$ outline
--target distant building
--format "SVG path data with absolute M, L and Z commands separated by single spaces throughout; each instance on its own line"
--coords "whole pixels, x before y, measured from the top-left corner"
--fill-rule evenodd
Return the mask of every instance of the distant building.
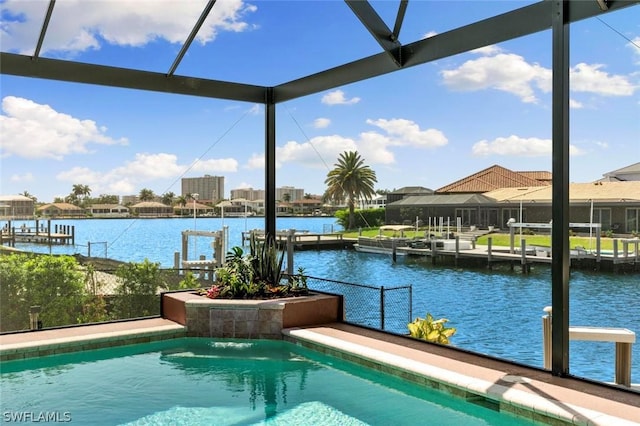
M 426 188 L 419 186 L 407 186 L 393 191 L 387 194 L 386 199 L 386 204 L 388 204 L 400 200 L 409 196 L 415 196 L 430 195 L 434 193 L 433 189 Z
M 242 199 L 250 201 L 256 201 L 265 199 L 265 190 L 257 190 L 250 188 L 243 188 L 235 189 L 230 191 L 230 200 L 238 199 Z
M 43 217 L 52 218 L 63 218 L 85 217 L 85 210 L 75 205 L 68 203 L 51 203 L 42 206 L 37 209 L 37 213 Z
M 640 181 L 640 162 L 603 174 L 604 178 L 599 181 L 605 182 L 628 181 Z
M 276 189 L 276 200 L 283 201 L 287 198 L 284 194 L 288 194 L 288 202 L 293 202 L 304 199 L 304 189 L 291 187 L 292 186 L 284 186 Z
M 158 202 L 140 202 L 130 207 L 131 212 L 135 214 L 140 217 L 169 217 L 174 215 L 173 207 Z
M 131 205 L 135 204 L 139 202 L 139 196 L 137 195 L 124 195 L 126 196 L 122 196 L 122 204 L 125 205 Z
M 92 204 L 88 209 L 92 216 L 98 218 L 105 218 L 128 217 L 129 215 L 129 209 L 123 205 L 115 204 Z
M 378 194 L 371 199 L 363 200 L 359 200 L 358 204 L 358 208 L 363 210 L 368 209 L 385 208 L 387 200 L 387 194 Z
M 497 165 L 495 165 L 478 172 L 435 190 L 435 194 L 479 194 L 498 189 L 505 188 L 522 187 L 545 186 L 550 185 L 552 177 L 551 173 L 543 171 L 534 171 L 516 172 Z
M 181 178 L 181 195 L 185 197 L 192 194 L 198 194 L 198 199 L 201 201 L 207 200 L 213 202 L 224 199 L 224 177 L 220 176 L 215 176 L 205 175 L 204 177 L 186 178 Z
M 31 198 L 21 195 L 0 195 L 0 216 L 10 218 L 31 218 L 34 214 L 34 202 Z

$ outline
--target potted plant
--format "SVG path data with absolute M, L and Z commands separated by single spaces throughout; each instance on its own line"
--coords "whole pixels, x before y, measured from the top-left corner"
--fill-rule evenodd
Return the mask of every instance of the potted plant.
M 309 294 L 303 268 L 298 268 L 298 274 L 284 279 L 282 269 L 284 258 L 284 252 L 279 250 L 273 236 L 261 241 L 252 236 L 250 242 L 250 249 L 248 254 L 240 247 L 233 247 L 227 254 L 225 258 L 225 265 L 215 270 L 215 283 L 208 288 L 197 290 L 199 294 L 212 299 L 265 299 L 298 296 Z

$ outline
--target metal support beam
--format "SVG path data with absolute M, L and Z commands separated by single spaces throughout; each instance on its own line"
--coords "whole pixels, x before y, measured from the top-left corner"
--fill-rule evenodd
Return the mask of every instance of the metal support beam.
M 183 45 L 180 51 L 169 70 L 168 75 L 173 75 L 179 64 L 189 48 L 194 39 L 210 12 L 216 1 L 217 0 L 209 0 L 198 20 L 194 26 L 190 34 Z
M 273 89 L 269 87 L 266 91 L 264 103 L 265 107 L 265 237 L 269 236 L 276 237 L 276 135 L 276 106 L 273 99 Z
M 222 99 L 226 99 L 256 103 L 264 103 L 265 95 L 265 87 L 191 77 L 170 76 L 160 73 L 60 60 L 43 58 L 34 61 L 28 56 L 2 52 L 0 56 L 0 72 L 3 74 L 106 86 L 186 95 Z
M 552 74 L 552 246 L 552 344 L 551 365 L 552 375 L 565 376 L 569 374 L 569 273 L 570 261 L 569 238 L 569 70 L 569 40 L 570 26 L 568 21 L 570 0 L 552 0 Z
M 551 28 L 552 0 L 545 0 L 534 4 L 456 29 L 405 45 L 401 47 L 402 68 L 419 65 L 475 49 L 543 31 Z M 397 66 L 388 59 L 388 53 L 381 53 L 276 86 L 274 95 L 276 104 L 282 102 L 320 92 L 386 74 L 398 70 Z M 568 13 L 568 22 L 573 22 L 601 15 L 613 11 L 636 5 L 640 0 L 610 1 L 608 12 L 602 12 L 595 1 L 571 1 L 571 7 Z
M 401 45 L 394 36 L 392 31 L 391 31 L 369 3 L 367 0 L 344 0 L 347 4 L 362 23 L 369 31 L 384 50 L 399 68 L 401 65 L 400 49 Z
M 395 22 L 392 36 L 396 41 L 399 37 L 399 34 L 401 29 L 405 14 L 408 3 L 408 0 L 401 0 Z
M 47 9 L 39 37 L 33 57 L 34 58 L 38 58 L 47 30 L 52 14 L 55 4 L 55 0 L 50 0 L 49 5 Z

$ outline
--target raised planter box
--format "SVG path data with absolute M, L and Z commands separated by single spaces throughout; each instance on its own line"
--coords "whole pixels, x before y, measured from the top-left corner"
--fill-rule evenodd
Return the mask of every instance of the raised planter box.
M 162 316 L 187 327 L 187 335 L 197 337 L 282 339 L 282 329 L 302 326 L 315 325 L 343 321 L 343 304 L 340 296 L 316 293 L 306 296 L 265 300 L 243 300 L 211 299 L 189 292 L 173 292 L 162 294 Z

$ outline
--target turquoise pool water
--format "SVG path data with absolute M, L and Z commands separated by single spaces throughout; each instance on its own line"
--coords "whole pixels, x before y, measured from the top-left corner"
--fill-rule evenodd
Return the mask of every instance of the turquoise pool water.
M 423 387 L 285 342 L 277 341 L 251 341 L 186 338 L 168 341 L 1 363 L 1 390 L 2 422 L 8 422 L 28 412 L 32 416 L 55 414 L 76 424 L 89 425 L 250 425 L 263 424 L 286 425 L 406 425 L 427 424 L 450 425 L 524 425 L 532 422 Z

